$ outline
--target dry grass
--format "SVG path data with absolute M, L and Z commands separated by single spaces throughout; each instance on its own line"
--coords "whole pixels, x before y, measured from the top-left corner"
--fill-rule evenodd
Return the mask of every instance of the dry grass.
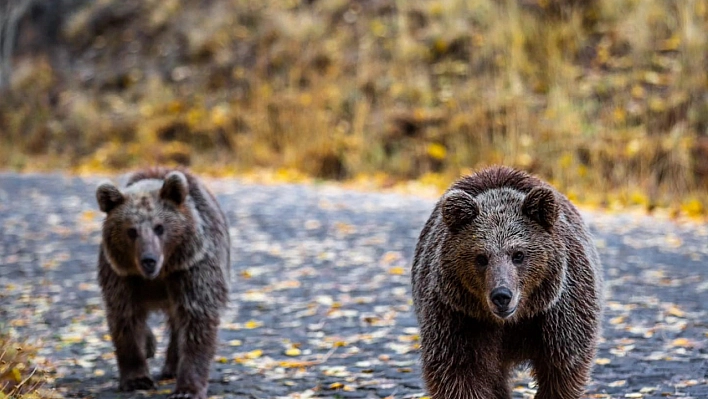
M 52 391 L 40 389 L 44 380 L 42 373 L 34 363 L 35 351 L 33 347 L 23 344 L 4 333 L 0 333 L 0 399 L 47 399 L 61 397 Z
M 73 16 L 63 31 L 72 69 L 51 67 L 45 60 L 17 64 L 11 93 L 0 100 L 0 158 L 5 167 L 23 170 L 61 167 L 85 170 L 125 169 L 155 162 L 188 164 L 198 170 L 233 174 L 266 167 L 326 179 L 358 179 L 383 173 L 393 181 L 421 179 L 443 186 L 460 174 L 486 164 L 504 163 L 538 173 L 580 202 L 617 206 L 638 205 L 648 209 L 671 206 L 690 214 L 703 215 L 708 179 L 708 0 L 598 0 L 586 2 L 553 0 L 438 0 L 291 1 L 217 0 L 202 2 L 103 0 Z

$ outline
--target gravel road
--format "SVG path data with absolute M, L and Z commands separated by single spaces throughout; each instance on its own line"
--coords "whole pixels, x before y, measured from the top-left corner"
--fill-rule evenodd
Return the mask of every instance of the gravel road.
M 410 263 L 417 236 L 431 210 L 434 201 L 411 196 L 355 192 L 329 186 L 280 185 L 262 186 L 231 180 L 207 180 L 231 220 L 233 272 L 231 307 L 223 317 L 218 354 L 212 367 L 210 395 L 223 398 L 414 398 L 424 396 L 418 361 L 416 322 L 412 312 L 409 282 Z M 0 324 L 10 325 L 18 334 L 41 342 L 41 356 L 52 365 L 52 384 L 68 398 L 115 398 L 165 397 L 174 384 L 161 385 L 156 392 L 127 394 L 117 392 L 117 371 L 94 273 L 102 216 L 95 205 L 94 190 L 101 179 L 51 175 L 0 174 Z M 604 337 L 587 397 L 596 398 L 708 398 L 706 368 L 708 361 L 706 307 L 708 300 L 708 225 L 682 226 L 646 217 L 584 212 L 599 247 L 605 269 L 608 293 Z M 527 372 L 520 370 L 514 382 L 514 398 L 532 398 L 535 391 Z M 166 339 L 160 316 L 150 320 L 160 340 L 157 358 L 150 361 L 156 374 L 164 358 Z

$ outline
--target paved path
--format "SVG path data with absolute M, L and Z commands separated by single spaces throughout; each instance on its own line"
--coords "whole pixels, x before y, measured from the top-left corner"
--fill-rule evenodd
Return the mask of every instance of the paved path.
M 291 186 L 260 186 L 222 180 L 209 182 L 232 222 L 233 274 L 232 308 L 224 315 L 217 360 L 212 368 L 210 394 L 225 398 L 413 398 L 423 396 L 416 346 L 416 325 L 410 302 L 409 265 L 417 236 L 434 201 L 388 194 L 366 194 L 325 187 Z M 0 319 L 23 335 L 42 339 L 42 354 L 56 366 L 54 384 L 68 397 L 95 398 L 135 398 L 144 396 L 117 393 L 116 369 L 95 277 L 95 265 L 101 217 L 94 202 L 94 189 L 99 181 L 50 175 L 24 176 L 0 174 Z M 708 398 L 707 370 L 708 227 L 682 227 L 648 218 L 587 214 L 606 268 L 608 295 L 605 334 L 588 397 L 597 398 Z M 534 388 L 525 372 L 517 374 L 514 398 L 532 398 Z M 165 338 L 150 366 L 157 373 L 164 356 Z M 151 397 L 164 397 L 173 385 L 165 384 Z M 160 317 L 151 322 L 161 328 Z

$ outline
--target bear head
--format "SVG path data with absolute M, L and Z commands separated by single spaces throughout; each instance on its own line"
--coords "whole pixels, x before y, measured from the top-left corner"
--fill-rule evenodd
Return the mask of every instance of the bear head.
M 537 186 L 526 193 L 509 187 L 494 188 L 480 193 L 474 196 L 464 190 L 453 188 L 444 195 L 440 202 L 442 222 L 448 233 L 442 248 L 441 273 L 447 276 L 449 281 L 457 281 L 474 299 L 475 304 L 460 304 L 461 308 L 474 308 L 476 313 L 481 313 L 498 321 L 505 322 L 532 315 L 550 306 L 560 294 L 564 272 L 565 260 L 564 246 L 558 235 L 559 204 L 554 190 L 545 186 Z
M 113 270 L 120 276 L 138 275 L 148 279 L 153 279 L 160 275 L 165 263 L 181 244 L 196 234 L 191 214 L 188 210 L 186 202 L 189 189 L 187 180 L 183 173 L 175 171 L 168 174 L 164 179 L 149 179 L 139 180 L 121 190 L 108 182 L 97 187 L 96 196 L 99 208 L 107 214 L 103 224 L 102 237 L 102 247 L 105 255 Z

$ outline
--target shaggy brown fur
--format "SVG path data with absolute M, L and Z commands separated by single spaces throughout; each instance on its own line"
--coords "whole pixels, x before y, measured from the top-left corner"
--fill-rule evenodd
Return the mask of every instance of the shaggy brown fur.
M 508 378 L 513 367 L 530 362 L 539 387 L 536 399 L 572 399 L 581 397 L 590 374 L 599 336 L 603 304 L 602 289 L 602 269 L 596 249 L 580 215 L 567 198 L 542 181 L 523 172 L 505 167 L 493 167 L 463 178 L 453 184 L 436 205 L 419 238 L 412 269 L 412 281 L 415 310 L 420 325 L 423 377 L 433 399 L 509 399 L 511 395 Z
M 154 383 L 150 376 L 146 360 L 155 354 L 155 339 L 145 321 L 151 311 L 162 311 L 167 314 L 170 333 L 166 359 L 161 375 L 161 379 L 176 378 L 176 390 L 169 398 L 207 398 L 209 368 L 215 352 L 221 309 L 227 304 L 230 257 L 230 240 L 227 221 L 216 200 L 198 178 L 188 172 L 158 168 L 141 171 L 132 175 L 122 190 L 111 184 L 103 184 L 97 189 L 96 196 L 101 210 L 106 213 L 98 263 L 98 279 L 102 290 L 110 332 L 114 344 L 120 375 L 120 390 L 153 389 Z

